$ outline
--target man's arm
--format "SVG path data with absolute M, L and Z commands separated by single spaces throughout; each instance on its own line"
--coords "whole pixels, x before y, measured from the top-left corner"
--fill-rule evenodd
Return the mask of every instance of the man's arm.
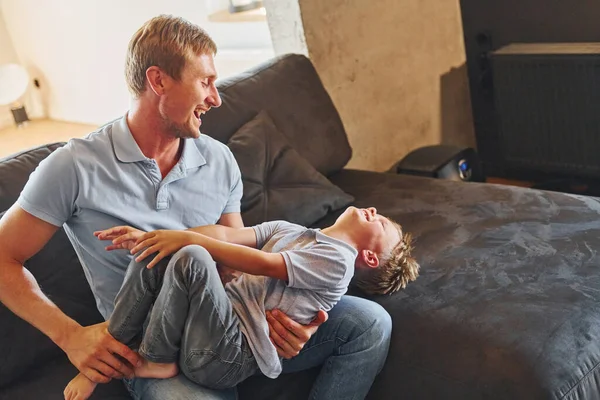
M 65 314 L 45 296 L 32 274 L 23 266 L 24 262 L 37 253 L 50 239 L 58 228 L 27 213 L 15 204 L 0 221 L 0 301 L 14 313 L 45 334 L 65 352 L 73 364 L 91 380 L 100 383 L 108 382 L 111 377 L 131 376 L 133 371 L 111 353 L 120 355 L 135 365 L 139 360 L 133 351 L 111 337 L 108 333 L 104 323 L 84 328 Z
M 239 229 L 244 228 L 244 224 L 240 213 L 238 212 L 222 214 L 220 218 L 216 223 L 222 226 Z M 224 285 L 233 280 L 241 276 L 241 273 L 224 265 L 219 265 L 218 263 L 217 267 L 219 274 L 220 278 Z M 256 242 L 255 245 L 251 247 L 256 247 Z M 241 180 L 241 174 L 239 179 Z
M 220 219 L 218 220 L 217 224 L 232 228 L 244 228 L 244 224 L 241 215 L 241 213 L 237 212 L 235 213 L 230 213 L 221 215 Z

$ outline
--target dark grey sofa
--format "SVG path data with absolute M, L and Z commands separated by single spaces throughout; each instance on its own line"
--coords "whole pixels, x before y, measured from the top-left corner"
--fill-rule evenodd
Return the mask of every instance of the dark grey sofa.
M 417 240 L 416 255 L 422 266 L 422 277 L 397 294 L 372 298 L 386 308 L 393 317 L 393 337 L 387 362 L 371 391 L 371 399 L 600 399 L 600 256 L 600 204 L 598 199 L 498 185 L 453 182 L 399 175 L 343 169 L 351 154 L 341 121 L 308 58 L 289 55 L 219 84 L 224 106 L 207 113 L 202 131 L 224 142 L 262 109 L 267 111 L 295 149 L 333 183 L 354 197 L 356 206 L 374 206 L 415 234 Z M 76 372 L 61 351 L 36 330 L 0 306 L 0 399 L 60 399 L 65 384 Z M 100 321 L 89 288 L 69 242 L 61 230 L 27 265 L 51 298 L 67 313 L 85 325 Z M 52 144 L 0 160 L 0 213 L 12 205 L 34 167 L 60 144 Z M 240 386 L 241 399 L 304 399 L 317 370 L 283 376 L 274 381 L 256 376 Z M 129 397 L 118 381 L 99 387 L 94 399 L 125 399 Z M 331 213 L 314 225 L 323 226 L 333 221 L 338 212 Z

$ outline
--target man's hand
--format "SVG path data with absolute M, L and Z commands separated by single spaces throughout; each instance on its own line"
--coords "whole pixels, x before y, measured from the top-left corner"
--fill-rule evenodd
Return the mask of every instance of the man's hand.
M 275 345 L 278 355 L 284 358 L 289 359 L 299 354 L 302 349 L 321 324 L 328 320 L 328 315 L 325 311 L 320 310 L 314 320 L 309 325 L 302 325 L 294 321 L 279 310 L 272 310 L 266 312 L 271 342 Z
M 119 342 L 110 335 L 107 330 L 108 322 L 98 324 L 86 327 L 80 327 L 76 330 L 72 331 L 61 346 L 66 353 L 69 359 L 73 365 L 90 380 L 97 383 L 108 383 L 112 378 L 133 377 L 133 366 L 141 365 L 139 356 L 125 345 Z M 116 355 L 120 356 L 131 364 L 121 361 Z
M 134 247 L 136 242 L 145 232 L 129 226 L 119 226 L 108 229 L 94 232 L 94 235 L 100 240 L 111 240 L 113 244 L 104 248 L 108 251 L 122 249 L 130 250 Z
M 133 254 L 145 249 L 140 255 L 135 258 L 138 263 L 153 253 L 158 253 L 147 266 L 149 269 L 155 266 L 162 259 L 176 252 L 183 247 L 194 243 L 193 238 L 200 235 L 193 232 L 187 231 L 163 230 L 159 230 L 145 233 L 139 237 L 135 245 L 130 251 Z

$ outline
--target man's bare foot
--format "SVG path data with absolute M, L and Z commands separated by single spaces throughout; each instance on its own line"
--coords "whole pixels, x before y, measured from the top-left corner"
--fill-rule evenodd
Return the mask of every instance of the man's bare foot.
M 65 400 L 85 400 L 89 398 L 92 394 L 97 384 L 91 381 L 83 374 L 79 373 L 76 377 L 69 382 L 64 391 Z
M 157 363 L 151 362 L 141 357 L 142 361 L 142 365 L 140 367 L 136 367 L 134 371 L 136 377 L 147 378 L 160 378 L 164 379 L 173 377 L 178 374 L 178 367 L 176 363 Z

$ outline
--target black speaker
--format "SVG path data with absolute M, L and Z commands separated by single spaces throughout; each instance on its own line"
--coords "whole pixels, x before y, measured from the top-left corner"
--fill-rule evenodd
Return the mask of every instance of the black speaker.
M 481 161 L 476 152 L 473 148 L 460 147 L 445 145 L 433 145 L 419 148 L 411 152 L 393 167 L 391 172 L 402 174 L 408 174 L 443 179 L 459 181 L 465 181 L 484 182 L 485 180 Z

